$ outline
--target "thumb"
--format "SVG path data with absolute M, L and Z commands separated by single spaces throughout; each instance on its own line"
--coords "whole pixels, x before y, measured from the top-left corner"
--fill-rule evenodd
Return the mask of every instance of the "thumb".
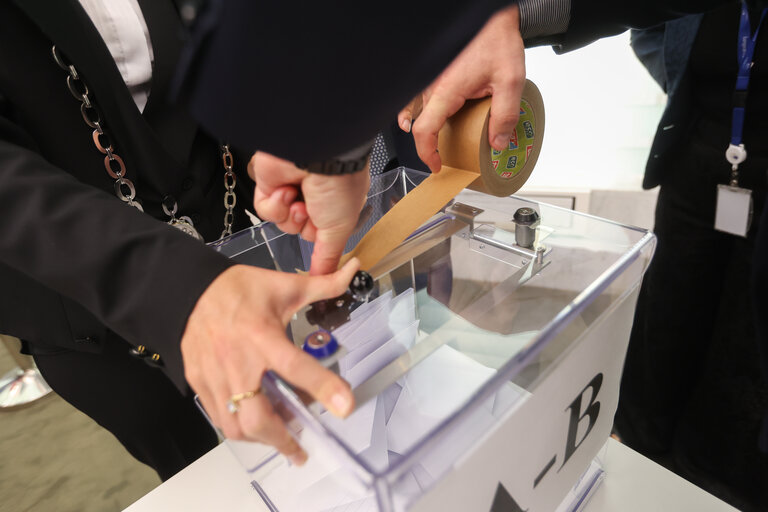
M 508 88 L 498 88 L 495 90 L 491 100 L 491 108 L 488 131 L 489 141 L 490 145 L 495 149 L 499 151 L 505 149 L 511 138 L 519 120 L 521 98 L 524 85 L 524 82 L 515 82 L 513 86 Z

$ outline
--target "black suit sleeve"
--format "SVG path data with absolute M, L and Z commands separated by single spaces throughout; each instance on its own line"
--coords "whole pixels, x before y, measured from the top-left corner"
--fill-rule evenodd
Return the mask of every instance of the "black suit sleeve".
M 19 127 L 0 115 L 0 260 L 8 266 L 82 305 L 107 327 L 135 345 L 143 344 L 161 355 L 166 371 L 178 387 L 186 389 L 179 344 L 187 318 L 199 297 L 213 279 L 232 264 L 228 259 L 168 225 L 124 204 L 115 197 L 81 182 L 51 164 L 31 149 L 31 141 Z
M 525 41 L 527 46 L 552 45 L 558 53 L 571 51 L 582 47 L 598 39 L 618 34 L 632 28 L 648 28 L 672 19 L 695 13 L 702 13 L 716 8 L 731 0 L 650 0 L 646 1 L 632 0 L 572 0 L 568 31 L 562 34 L 546 36 Z M 540 0 L 545 3 L 551 0 Z

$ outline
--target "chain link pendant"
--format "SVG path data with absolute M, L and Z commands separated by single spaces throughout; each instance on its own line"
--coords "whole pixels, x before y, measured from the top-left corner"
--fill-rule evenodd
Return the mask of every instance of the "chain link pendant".
M 178 229 L 184 233 L 202 242 L 204 241 L 202 236 L 195 228 L 190 218 L 186 216 L 183 216 L 179 218 L 173 218 L 167 223 L 170 225 Z
M 135 208 L 141 212 L 144 212 L 143 206 L 137 201 L 132 200 L 128 202 L 125 203 Z
M 144 213 L 143 205 L 136 199 L 136 188 L 132 181 L 126 177 L 125 163 L 115 150 L 107 133 L 96 105 L 91 97 L 89 88 L 74 66 L 67 62 L 54 44 L 50 51 L 56 64 L 67 73 L 66 84 L 69 91 L 77 101 L 81 103 L 80 109 L 82 117 L 87 126 L 93 129 L 92 140 L 98 151 L 104 155 L 104 167 L 108 174 L 114 180 L 114 190 L 117 197 L 130 206 Z M 225 189 L 224 200 L 225 210 L 223 236 L 232 234 L 232 227 L 234 220 L 234 209 L 237 199 L 234 192 L 237 180 L 233 170 L 233 157 L 228 144 L 224 143 L 220 145 L 222 162 L 225 172 L 224 181 Z M 161 204 L 164 212 L 170 219 L 167 223 L 199 241 L 204 242 L 202 235 L 196 230 L 191 219 L 187 216 L 175 217 L 178 210 L 178 204 L 172 196 L 166 196 Z

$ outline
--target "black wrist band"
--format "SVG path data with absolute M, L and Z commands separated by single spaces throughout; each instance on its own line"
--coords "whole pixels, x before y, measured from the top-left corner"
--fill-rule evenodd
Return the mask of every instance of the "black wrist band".
M 366 166 L 373 143 L 372 140 L 350 151 L 335 158 L 320 162 L 315 162 L 307 164 L 297 163 L 297 167 L 304 169 L 311 173 L 330 175 L 338 175 L 351 174 L 360 171 Z

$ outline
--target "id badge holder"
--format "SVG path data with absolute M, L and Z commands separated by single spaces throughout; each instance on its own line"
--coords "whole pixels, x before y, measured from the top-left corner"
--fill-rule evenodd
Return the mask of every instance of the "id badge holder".
M 739 236 L 746 237 L 752 222 L 753 212 L 753 202 L 751 190 L 729 185 L 720 184 L 718 187 L 715 220 L 715 229 L 719 231 Z

